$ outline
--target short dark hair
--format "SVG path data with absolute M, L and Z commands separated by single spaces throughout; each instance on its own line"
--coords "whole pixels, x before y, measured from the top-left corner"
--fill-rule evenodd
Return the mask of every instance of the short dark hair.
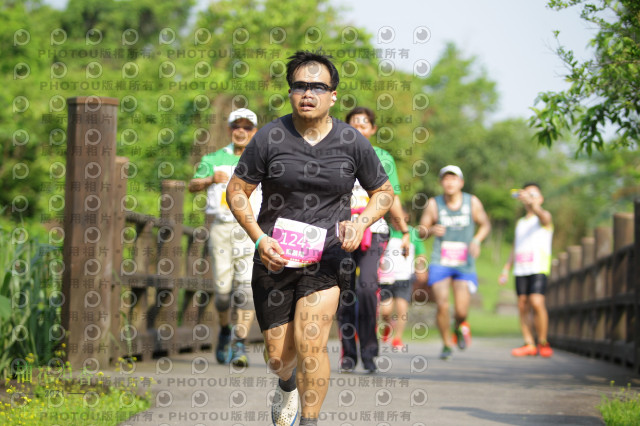
M 306 64 L 315 62 L 320 64 L 326 66 L 329 71 L 331 79 L 331 90 L 335 90 L 339 83 L 339 74 L 334 64 L 332 63 L 330 55 L 325 55 L 319 52 L 303 51 L 297 51 L 291 56 L 287 58 L 291 60 L 287 64 L 287 73 L 286 78 L 290 87 L 293 83 L 293 76 L 297 69 Z
M 366 115 L 372 127 L 375 126 L 375 122 L 376 118 L 374 111 L 366 107 L 358 106 L 353 109 L 346 115 L 345 120 L 346 123 L 349 123 L 352 117 L 355 115 L 363 114 Z
M 540 192 L 541 190 L 540 185 L 538 183 L 534 182 L 526 182 L 522 187 L 523 189 L 527 187 L 532 186 L 536 187 Z

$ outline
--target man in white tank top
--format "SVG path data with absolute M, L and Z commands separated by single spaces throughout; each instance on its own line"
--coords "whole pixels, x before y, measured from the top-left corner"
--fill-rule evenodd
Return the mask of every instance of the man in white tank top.
M 499 284 L 504 285 L 507 281 L 512 265 L 515 278 L 521 327 L 525 345 L 512 350 L 512 355 L 518 357 L 539 355 L 543 357 L 551 357 L 553 352 L 547 341 L 548 315 L 545 303 L 545 293 L 547 282 L 547 277 L 550 271 L 552 237 L 553 233 L 552 215 L 541 207 L 544 200 L 539 187 L 536 183 L 526 183 L 522 189 L 513 195 L 522 202 L 526 210 L 525 216 L 519 219 L 516 226 L 514 248 L 499 278 Z M 528 320 L 529 313 L 532 308 L 534 313 L 534 324 L 538 340 L 537 348 Z

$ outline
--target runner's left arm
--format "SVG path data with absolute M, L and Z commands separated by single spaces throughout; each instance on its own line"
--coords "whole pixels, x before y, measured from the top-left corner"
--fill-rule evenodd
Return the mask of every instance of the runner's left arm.
M 362 213 L 353 221 L 342 221 L 339 225 L 339 233 L 342 247 L 345 251 L 352 252 L 359 247 L 365 230 L 367 228 L 379 219 L 390 209 L 393 203 L 394 191 L 388 179 L 378 188 L 371 191 L 367 191 L 370 199 Z
M 476 232 L 469 246 L 470 254 L 476 259 L 480 253 L 480 246 L 483 240 L 489 235 L 491 228 L 490 220 L 480 200 L 473 195 L 471 201 L 472 213 L 472 217 L 477 226 Z
M 411 243 L 410 238 L 408 225 L 405 220 L 404 216 L 405 216 L 399 196 L 395 193 L 393 203 L 389 211 L 391 218 L 392 223 L 395 229 L 403 233 L 401 248 L 402 250 L 403 256 L 407 257 L 409 253 L 409 248 Z

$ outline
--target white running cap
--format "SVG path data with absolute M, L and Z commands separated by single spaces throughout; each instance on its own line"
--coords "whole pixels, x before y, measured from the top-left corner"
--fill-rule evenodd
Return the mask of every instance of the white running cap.
M 254 126 L 258 125 L 257 115 L 252 111 L 246 108 L 241 108 L 231 112 L 228 119 L 228 123 L 230 124 L 239 119 L 243 118 L 249 120 Z
M 463 174 L 461 170 L 458 166 L 452 165 L 447 165 L 440 170 L 439 174 L 439 178 L 442 179 L 443 176 L 448 173 L 454 174 L 462 179 L 464 179 Z

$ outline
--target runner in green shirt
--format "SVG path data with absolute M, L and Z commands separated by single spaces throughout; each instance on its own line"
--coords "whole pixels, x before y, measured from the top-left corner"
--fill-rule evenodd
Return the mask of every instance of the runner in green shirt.
M 257 130 L 257 115 L 250 110 L 243 108 L 232 112 L 228 120 L 231 145 L 203 157 L 189 186 L 189 192 L 207 191 L 207 207 L 205 211 L 212 223 L 208 242 L 209 252 L 212 256 L 212 264 L 214 283 L 214 302 L 219 315 L 220 330 L 216 350 L 216 359 L 220 364 L 229 363 L 240 367 L 248 365 L 244 342 L 255 315 L 251 285 L 252 261 L 254 250 L 252 241 L 233 216 L 226 200 L 227 185 L 245 148 Z M 254 213 L 258 214 L 262 198 L 261 191 L 255 191 L 250 200 Z M 231 315 L 235 317 L 231 329 Z

